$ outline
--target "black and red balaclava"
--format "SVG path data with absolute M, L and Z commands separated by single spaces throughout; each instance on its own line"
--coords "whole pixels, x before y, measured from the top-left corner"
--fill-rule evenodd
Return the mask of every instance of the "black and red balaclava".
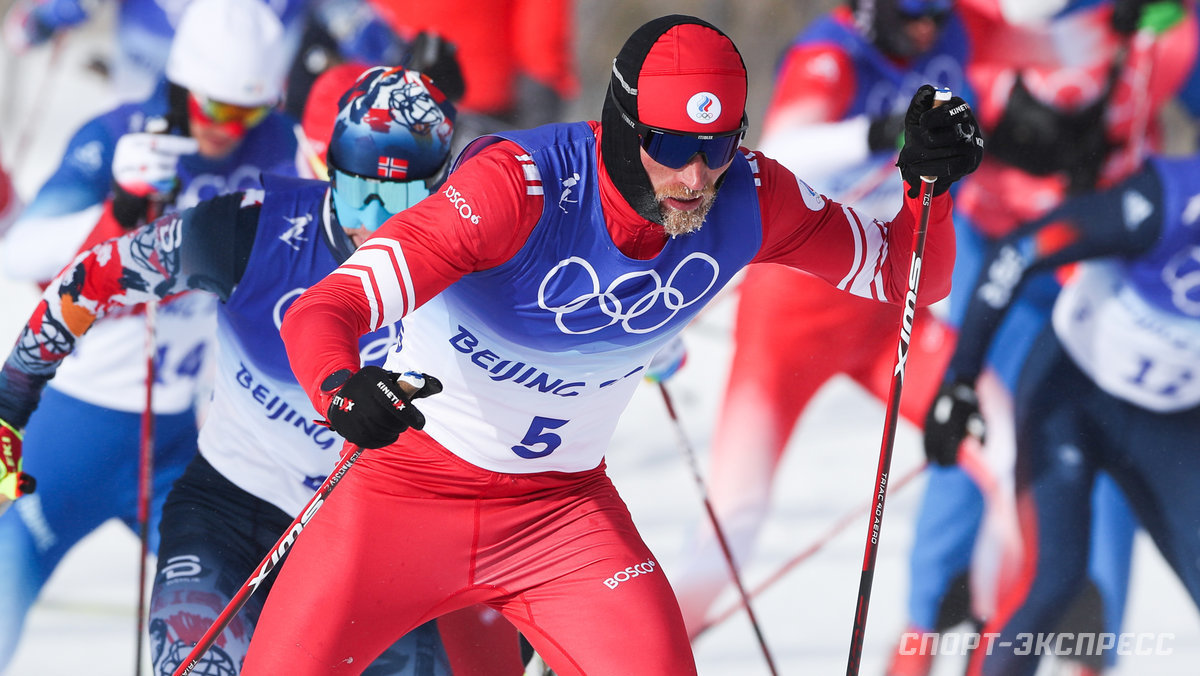
M 747 91 L 746 65 L 735 45 L 723 32 L 701 19 L 684 15 L 669 15 L 650 21 L 636 30 L 622 47 L 615 59 L 601 117 L 602 130 L 601 153 L 605 168 L 623 197 L 643 218 L 658 223 L 662 221 L 661 211 L 640 158 L 640 141 L 637 132 L 623 120 L 617 104 L 645 125 L 688 134 L 718 134 L 738 129 L 743 121 Z

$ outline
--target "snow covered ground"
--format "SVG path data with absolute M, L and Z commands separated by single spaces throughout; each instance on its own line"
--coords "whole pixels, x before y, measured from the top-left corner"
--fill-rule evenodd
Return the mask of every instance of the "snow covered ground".
M 775 503 L 755 559 L 744 574 L 750 588 L 818 539 L 847 514 L 859 515 L 754 603 L 766 638 L 782 674 L 844 674 L 867 525 L 865 503 L 870 500 L 882 430 L 883 406 L 847 382 L 835 382 L 819 397 L 800 424 L 778 476 Z M 20 651 L 7 675 L 124 674 L 133 673 L 138 546 L 132 532 L 110 522 L 80 544 L 54 574 L 29 618 Z M 685 535 L 704 515 L 702 502 L 658 390 L 646 384 L 623 417 L 609 456 L 610 469 L 641 529 L 669 575 L 679 564 Z M 69 79 L 43 77 L 47 53 L 36 54 L 20 63 L 20 97 L 13 97 L 15 66 L 9 61 L 0 72 L 7 80 L 0 83 L 0 136 L 7 164 L 24 137 L 31 137 L 20 166 L 19 189 L 28 196 L 57 160 L 66 136 L 76 123 L 106 102 L 100 82 L 80 68 L 91 52 L 70 44 L 59 57 L 79 74 Z M 1200 623 L 1191 602 L 1148 540 L 1139 535 L 1126 632 L 1172 634 L 1170 655 L 1125 657 L 1115 675 L 1178 676 L 1196 673 L 1200 658 Z M 912 525 L 924 482 L 919 479 L 890 491 L 872 595 L 861 674 L 879 675 L 903 622 Z M 680 419 L 703 464 L 730 348 L 728 335 L 733 299 L 725 298 L 704 315 L 688 332 L 689 364 L 670 384 Z M 701 673 L 707 676 L 768 674 L 746 616 L 739 613 L 704 636 L 695 647 Z M 7 347 L 35 302 L 34 288 L 0 278 L 0 341 Z M 892 476 L 901 477 L 921 461 L 916 430 L 902 423 L 897 436 Z M 961 673 L 962 659 L 947 658 L 938 665 L 937 676 Z M 55 115 L 34 125 L 28 106 L 35 100 Z

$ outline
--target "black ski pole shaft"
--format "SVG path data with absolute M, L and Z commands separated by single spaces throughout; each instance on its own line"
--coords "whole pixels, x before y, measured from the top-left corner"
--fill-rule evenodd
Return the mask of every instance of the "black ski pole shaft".
M 668 413 L 689 463 L 692 474 L 702 498 L 706 512 L 728 567 L 742 604 L 745 608 L 761 651 L 771 674 L 777 676 L 778 672 L 746 590 L 727 539 L 710 500 L 693 450 L 674 407 L 672 399 L 665 385 L 661 381 L 658 385 Z
M 363 449 L 356 446 L 340 460 L 333 473 L 328 476 L 320 487 L 264 558 L 256 567 L 250 578 L 245 582 L 174 672 L 172 676 L 183 676 L 190 673 L 222 632 L 230 623 L 256 590 L 278 566 L 282 558 L 293 545 L 304 527 L 328 497 L 334 488 L 361 455 Z
M 756 599 L 784 578 L 789 573 L 819 552 L 835 538 L 859 520 L 871 508 L 871 503 L 867 501 L 856 506 L 834 522 L 829 529 L 781 565 L 771 574 L 748 590 L 748 595 L 751 600 Z M 741 604 L 735 601 L 719 613 L 706 621 L 695 634 L 697 637 L 712 628 L 726 621 L 741 608 Z M 924 461 L 911 469 L 899 479 L 890 483 L 889 487 L 893 492 L 903 488 L 924 471 L 925 465 Z
M 887 403 L 884 430 L 873 493 L 862 571 L 858 593 L 847 670 L 847 676 L 857 676 L 860 666 L 869 602 L 878 550 L 895 437 L 899 417 L 900 401 L 905 365 L 916 307 L 917 292 L 928 224 L 930 217 L 933 185 L 936 179 L 922 176 L 920 189 L 921 211 L 909 268 L 908 285 L 898 340 L 897 355 Z

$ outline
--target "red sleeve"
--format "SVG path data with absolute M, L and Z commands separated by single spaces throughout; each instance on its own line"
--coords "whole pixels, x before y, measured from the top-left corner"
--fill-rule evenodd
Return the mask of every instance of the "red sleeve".
M 960 0 L 959 5 L 959 9 L 964 16 L 968 15 L 981 17 L 994 22 L 1005 22 L 1004 13 L 1000 5 L 1000 0 Z
M 564 100 L 573 99 L 579 93 L 574 56 L 574 22 L 573 15 L 574 3 L 566 0 L 525 0 L 518 3 L 514 15 L 516 40 L 515 49 L 518 68 L 533 79 L 551 88 Z
M 522 246 L 540 217 L 542 207 L 541 182 L 528 177 L 517 155 L 523 152 L 513 143 L 503 142 L 487 147 L 452 173 L 440 190 L 418 204 L 391 218 L 339 268 L 300 296 L 285 315 L 281 331 L 293 372 L 321 412 L 327 409 L 327 396 L 319 392 L 319 384 L 327 375 L 342 368 L 359 369 L 358 338 L 366 333 L 398 320 L 470 272 L 495 267 L 512 257 Z
M 776 129 L 843 119 L 851 103 L 856 85 L 853 61 L 843 50 L 832 44 L 818 43 L 792 47 L 786 55 L 779 69 L 774 88 L 764 119 L 762 136 L 766 137 Z
M 763 246 L 753 262 L 774 262 L 807 271 L 855 295 L 898 303 L 902 301 L 908 288 L 908 272 L 920 210 L 919 200 L 906 197 L 898 214 L 889 222 L 875 221 L 846 206 L 817 194 L 776 161 L 759 155 L 757 159 L 760 175 L 759 200 L 763 223 Z M 928 305 L 948 295 L 955 254 L 955 244 L 949 192 L 933 199 L 922 265 L 919 300 L 920 305 Z

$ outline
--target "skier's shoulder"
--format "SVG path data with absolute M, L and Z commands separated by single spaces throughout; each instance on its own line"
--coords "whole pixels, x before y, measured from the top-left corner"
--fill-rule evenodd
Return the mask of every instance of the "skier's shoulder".
M 262 190 L 253 189 L 228 193 L 203 200 L 180 213 L 173 221 L 178 224 L 177 240 L 181 251 L 181 267 L 188 278 L 190 288 L 201 288 L 217 294 L 226 301 L 243 276 L 256 242 L 260 221 L 262 201 Z M 168 239 L 173 236 L 168 232 L 159 236 Z
M 272 157 L 290 157 L 295 155 L 298 149 L 297 130 L 300 124 L 294 117 L 283 111 L 273 110 L 246 134 L 239 151 L 251 155 L 262 155 Z
M 811 49 L 819 47 L 826 49 L 833 47 L 844 49 L 851 43 L 861 41 L 861 35 L 855 27 L 853 14 L 848 6 L 843 6 L 816 17 L 813 21 L 796 33 L 790 45 L 792 49 L 800 48 Z
M 110 151 L 114 148 L 118 139 L 127 133 L 144 131 L 148 119 L 160 116 L 160 112 L 154 106 L 149 106 L 144 102 L 123 102 L 93 116 L 82 123 L 74 132 L 68 142 L 66 155 L 74 149 L 89 144 L 100 143 Z

